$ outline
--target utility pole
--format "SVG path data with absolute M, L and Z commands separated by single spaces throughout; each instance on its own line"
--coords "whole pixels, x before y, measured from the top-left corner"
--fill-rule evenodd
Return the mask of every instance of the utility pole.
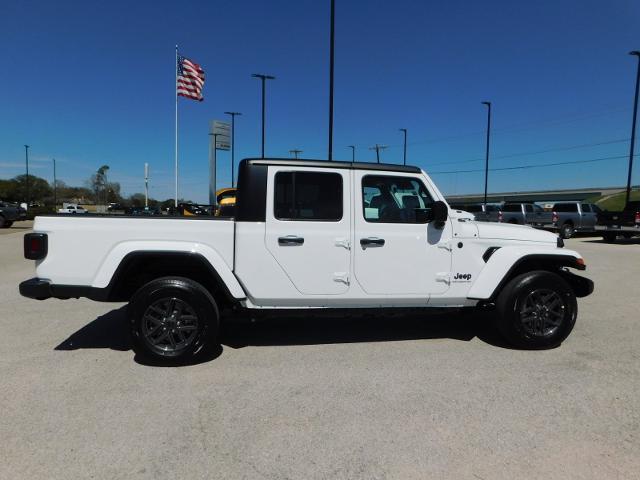
M 484 204 L 486 207 L 487 199 L 488 175 L 489 161 L 490 138 L 491 118 L 491 102 L 487 101 L 483 101 L 482 103 L 488 107 L 487 127 L 486 142 L 486 147 L 485 170 L 485 174 L 484 197 Z
M 266 100 L 265 99 L 266 89 L 265 85 L 267 80 L 272 80 L 276 78 L 273 76 L 262 74 L 252 74 L 252 77 L 261 79 L 262 93 L 262 129 L 261 152 L 261 158 L 265 158 L 265 104 Z
M 333 119 L 334 89 L 334 57 L 335 35 L 335 0 L 331 0 L 330 5 L 330 65 L 329 100 L 329 127 L 328 150 L 328 160 L 332 162 L 333 144 Z
M 26 198 L 27 210 L 29 207 L 30 203 L 29 199 L 30 195 L 29 186 L 29 167 L 28 154 L 28 150 L 31 146 L 24 144 L 25 149 L 26 171 L 26 177 L 25 181 L 26 187 Z
M 352 150 L 352 162 L 355 162 L 355 145 L 350 145 L 346 147 L 353 149 Z
M 149 169 L 149 164 L 145 162 L 144 167 L 144 172 L 145 192 L 145 208 L 148 208 L 148 189 Z
M 407 129 L 405 128 L 400 128 L 399 131 L 402 131 L 404 135 L 404 139 L 403 156 L 403 165 L 406 165 L 407 147 Z
M 54 212 L 55 214 L 57 203 L 57 188 L 56 167 L 56 161 L 54 157 L 53 159 L 53 175 L 54 181 L 53 185 L 54 195 Z
M 380 163 L 380 150 L 383 150 L 389 147 L 387 145 L 383 145 L 377 144 L 373 147 L 368 148 L 371 150 L 375 150 L 376 152 L 377 163 Z
M 637 116 L 638 98 L 640 82 L 640 51 L 633 51 L 628 54 L 638 56 L 638 65 L 636 81 L 635 92 L 633 115 L 630 150 L 627 185 L 625 206 L 627 205 L 630 199 L 631 185 L 635 142 L 636 124 Z
M 294 150 L 289 150 L 289 153 L 293 155 L 295 159 L 298 159 L 298 154 L 302 153 L 304 151 L 297 149 L 292 149 Z
M 235 185 L 235 178 L 234 174 L 235 168 L 235 137 L 234 139 L 235 131 L 235 116 L 243 114 L 239 112 L 228 111 L 223 113 L 231 116 L 231 175 L 232 179 L 231 185 L 232 189 Z

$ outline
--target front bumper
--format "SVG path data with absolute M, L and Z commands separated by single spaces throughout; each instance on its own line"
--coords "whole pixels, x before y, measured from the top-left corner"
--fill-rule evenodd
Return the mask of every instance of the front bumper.
M 567 270 L 560 270 L 560 276 L 566 281 L 570 284 L 575 293 L 576 297 L 580 298 L 585 297 L 592 294 L 594 290 L 594 283 L 591 279 L 571 273 Z

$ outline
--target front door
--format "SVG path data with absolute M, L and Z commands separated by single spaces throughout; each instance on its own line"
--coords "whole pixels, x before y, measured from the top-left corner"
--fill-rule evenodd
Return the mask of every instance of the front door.
M 270 166 L 267 186 L 266 247 L 297 290 L 304 295 L 335 295 L 348 292 L 350 279 L 350 239 L 351 233 L 350 170 L 322 168 Z
M 366 294 L 400 296 L 404 295 L 421 296 L 443 293 L 448 289 L 451 266 L 451 225 L 449 220 L 442 229 L 425 222 L 425 211 L 431 207 L 433 198 L 420 176 L 412 176 L 400 173 L 371 174 L 360 171 L 354 171 L 354 186 L 356 202 L 354 211 L 355 217 L 354 262 L 355 278 Z

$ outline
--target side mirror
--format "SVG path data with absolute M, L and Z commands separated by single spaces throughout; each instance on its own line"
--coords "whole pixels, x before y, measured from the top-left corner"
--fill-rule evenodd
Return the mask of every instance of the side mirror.
M 431 210 L 431 220 L 436 228 L 441 229 L 443 228 L 448 217 L 448 208 L 445 202 L 441 201 L 437 201 L 432 204 Z

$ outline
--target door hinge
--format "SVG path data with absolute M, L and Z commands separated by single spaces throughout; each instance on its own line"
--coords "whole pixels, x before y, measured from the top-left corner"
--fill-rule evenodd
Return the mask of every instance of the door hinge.
M 351 244 L 349 240 L 344 238 L 336 238 L 335 241 L 335 246 L 343 247 L 348 250 L 352 249 L 351 248 Z
M 436 275 L 436 281 L 444 283 L 449 284 L 451 283 L 450 276 L 450 272 L 438 272 Z
M 345 285 L 349 285 L 349 274 L 346 272 L 334 272 L 334 281 L 337 282 L 344 283 Z

